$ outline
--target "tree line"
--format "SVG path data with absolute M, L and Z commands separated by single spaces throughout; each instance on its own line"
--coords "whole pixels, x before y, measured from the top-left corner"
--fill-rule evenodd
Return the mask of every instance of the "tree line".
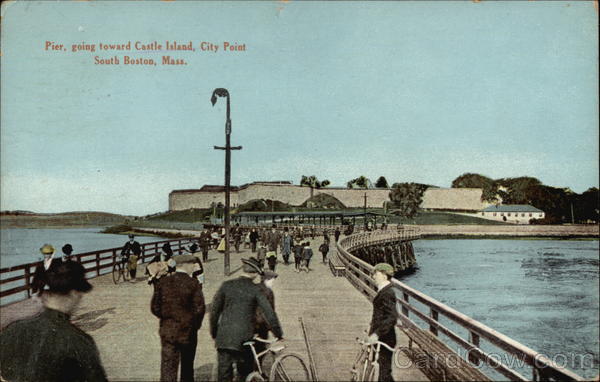
M 599 222 L 599 191 L 597 187 L 592 187 L 580 194 L 573 191 L 568 188 L 559 188 L 545 185 L 537 178 L 525 176 L 521 177 L 493 179 L 480 174 L 466 173 L 455 179 L 452 183 L 452 188 L 479 188 L 483 189 L 482 200 L 492 203 L 513 204 L 528 204 L 545 212 L 545 218 L 541 220 L 534 220 L 533 223 L 543 224 L 576 223 Z

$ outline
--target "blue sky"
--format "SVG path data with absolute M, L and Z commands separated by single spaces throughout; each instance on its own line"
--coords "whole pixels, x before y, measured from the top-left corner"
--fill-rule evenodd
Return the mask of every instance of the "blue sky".
M 259 180 L 291 180 L 297 184 L 302 175 L 313 175 L 339 186 L 362 174 L 375 181 L 382 174 L 391 182 L 411 181 L 449 187 L 453 179 L 468 171 L 495 177 L 534 176 L 550 186 L 569 187 L 578 192 L 598 186 L 598 14 L 593 2 L 318 2 L 243 2 L 143 1 L 37 2 L 2 3 L 1 108 L 1 209 L 46 212 L 97 210 L 138 215 L 167 210 L 170 190 L 223 183 L 224 154 L 212 147 L 224 144 L 225 101 L 211 107 L 210 97 L 214 88 L 225 87 L 231 92 L 233 131 L 231 144 L 244 146 L 233 154 L 232 185 Z M 99 52 L 97 43 L 160 42 L 168 41 L 193 42 L 196 52 Z M 109 58 L 115 56 L 154 58 L 158 66 L 94 65 L 94 56 Z M 163 54 L 187 60 L 186 66 L 164 66 L 159 63 Z M 222 52 L 224 41 L 246 45 L 245 52 Z M 71 52 L 71 44 L 96 44 L 96 52 Z M 203 40 L 220 45 L 219 52 L 203 52 L 198 48 Z M 64 44 L 68 51 L 45 51 L 46 40 Z

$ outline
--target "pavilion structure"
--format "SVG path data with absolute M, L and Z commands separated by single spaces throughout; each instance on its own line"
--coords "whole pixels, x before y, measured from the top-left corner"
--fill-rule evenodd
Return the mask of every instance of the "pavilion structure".
M 369 211 L 368 212 L 360 211 L 286 211 L 248 211 L 246 212 L 240 212 L 232 215 L 232 222 L 244 225 L 250 225 L 254 224 L 258 225 L 271 224 L 292 224 L 315 225 L 340 225 L 351 224 L 356 225 L 356 218 L 371 220 L 376 224 L 379 218 L 382 223 L 388 215 Z

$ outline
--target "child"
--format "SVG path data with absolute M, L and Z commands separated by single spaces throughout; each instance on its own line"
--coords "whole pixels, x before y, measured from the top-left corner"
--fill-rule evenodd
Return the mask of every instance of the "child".
M 306 242 L 302 252 L 303 266 L 306 272 L 310 271 L 309 265 L 311 257 L 312 257 L 313 253 L 312 249 L 310 247 L 310 241 Z
M 295 265 L 295 272 L 300 272 L 301 268 L 302 257 L 303 247 L 303 243 L 299 243 L 295 245 L 293 249 Z
M 260 264 L 260 268 L 264 268 L 264 264 L 266 257 L 267 250 L 266 249 L 266 245 L 261 243 L 260 247 L 259 247 L 257 255 L 257 259 Z
M 266 257 L 269 268 L 269 270 L 273 271 L 274 273 L 277 262 L 277 255 L 275 251 L 270 251 L 266 253 Z

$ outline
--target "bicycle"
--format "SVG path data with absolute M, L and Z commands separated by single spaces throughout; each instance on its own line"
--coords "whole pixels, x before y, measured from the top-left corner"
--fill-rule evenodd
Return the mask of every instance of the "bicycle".
M 112 272 L 112 276 L 114 284 L 118 284 L 121 279 L 125 282 L 129 280 L 130 276 L 128 266 L 128 256 L 119 256 L 114 262 Z
M 361 340 L 357 336 L 356 341 L 362 346 L 351 370 L 351 381 L 356 382 L 370 381 L 371 382 L 378 381 L 379 377 L 379 355 L 381 347 L 384 347 L 393 353 L 397 350 L 380 341 L 373 343 L 368 343 Z
M 268 344 L 273 344 L 278 340 L 266 340 L 255 336 L 254 339 L 243 344 L 245 346 L 249 346 L 252 352 L 257 370 L 249 374 L 245 380 L 246 382 L 283 381 L 311 381 L 312 379 L 308 368 L 302 357 L 298 354 L 292 352 L 281 354 L 285 347 L 284 345 L 278 346 L 272 346 L 257 354 L 255 347 L 256 341 Z M 276 357 L 270 369 L 268 379 L 261 364 L 261 360 L 265 355 L 271 353 Z

